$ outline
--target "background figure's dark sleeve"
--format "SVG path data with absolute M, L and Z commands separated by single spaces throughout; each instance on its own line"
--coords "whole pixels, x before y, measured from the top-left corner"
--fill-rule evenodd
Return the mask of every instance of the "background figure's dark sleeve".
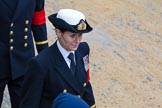
M 43 66 L 40 66 L 38 62 L 33 59 L 34 60 L 30 61 L 29 65 L 26 66 L 28 66 L 27 69 L 26 73 L 24 77 L 24 82 L 22 87 L 21 96 L 20 108 L 39 108 L 41 96 L 43 87 L 44 77 L 45 75 L 43 73 L 43 69 L 41 67 Z
M 36 46 L 38 53 L 44 49 L 44 48 L 48 47 L 47 33 L 46 22 L 45 15 L 44 4 L 44 0 L 36 0 L 36 6 L 35 11 L 33 16 L 32 25 L 32 29 L 36 45 Z

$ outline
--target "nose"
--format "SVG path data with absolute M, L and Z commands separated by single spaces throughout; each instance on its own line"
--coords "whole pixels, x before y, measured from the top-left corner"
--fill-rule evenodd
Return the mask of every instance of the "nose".
M 79 34 L 78 33 L 75 37 L 75 41 L 79 43 L 81 39 L 82 36 Z

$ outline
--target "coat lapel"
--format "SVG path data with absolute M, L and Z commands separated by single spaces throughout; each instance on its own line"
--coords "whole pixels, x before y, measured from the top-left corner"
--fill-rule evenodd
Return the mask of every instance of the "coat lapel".
M 0 3 L 0 5 L 2 5 L 1 8 L 2 6 L 1 11 L 3 11 L 7 14 L 8 14 L 10 18 L 13 18 L 13 14 L 14 16 L 15 14 L 16 9 L 15 9 L 17 6 L 17 1 L 13 0 L 15 1 L 7 0 L 1 0 Z M 1 3 L 2 3 L 3 4 L 1 4 Z M 4 5 L 4 6 L 3 7 L 3 5 Z
M 56 59 L 55 57 L 56 67 L 56 68 L 60 75 L 63 79 L 64 80 L 76 91 L 79 93 L 80 93 L 80 88 L 79 84 L 74 75 L 72 75 L 72 74 L 63 57 L 57 46 L 56 41 L 55 44 L 51 47 L 55 48 L 53 49 L 53 53 L 58 56 L 57 57 Z

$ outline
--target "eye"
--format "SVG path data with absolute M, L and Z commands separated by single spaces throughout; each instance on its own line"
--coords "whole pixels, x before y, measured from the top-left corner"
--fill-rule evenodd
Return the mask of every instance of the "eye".
M 81 37 L 82 35 L 82 33 L 79 33 L 78 36 Z
M 74 38 L 76 35 L 77 34 L 74 34 L 70 35 L 70 37 Z
M 82 33 L 78 33 L 76 34 L 72 34 L 69 36 L 73 38 L 77 36 L 80 37 L 82 36 Z

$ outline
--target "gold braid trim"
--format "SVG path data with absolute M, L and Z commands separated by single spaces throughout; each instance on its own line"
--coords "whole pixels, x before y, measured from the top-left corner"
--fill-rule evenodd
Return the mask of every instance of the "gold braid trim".
M 36 41 L 36 45 L 40 45 L 48 43 L 48 40 L 43 41 L 37 42 Z
M 90 107 L 91 108 L 96 108 L 96 105 L 95 104 Z

